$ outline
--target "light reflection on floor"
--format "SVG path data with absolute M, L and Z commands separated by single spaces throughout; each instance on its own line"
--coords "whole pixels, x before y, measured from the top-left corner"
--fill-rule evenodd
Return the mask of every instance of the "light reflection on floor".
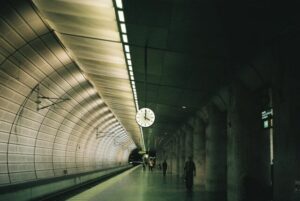
M 193 192 L 188 192 L 185 188 L 183 180 L 177 177 L 167 173 L 166 177 L 163 177 L 162 172 L 158 170 L 154 170 L 153 172 L 143 171 L 141 167 L 136 167 L 132 169 L 121 174 L 98 185 L 92 188 L 69 199 L 71 201 L 79 200 L 104 201 L 197 201 L 225 201 L 224 199 L 220 199 L 218 195 L 212 194 L 207 193 L 202 190 L 200 186 L 194 186 Z

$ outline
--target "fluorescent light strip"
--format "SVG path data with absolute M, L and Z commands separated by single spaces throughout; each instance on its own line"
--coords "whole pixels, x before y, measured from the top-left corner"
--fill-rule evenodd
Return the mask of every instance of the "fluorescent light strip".
M 119 21 L 121 22 L 125 22 L 124 12 L 119 10 L 118 13 Z
M 123 0 L 116 0 L 115 3 L 116 1 L 117 8 L 122 9 L 123 8 L 122 1 Z
M 126 34 L 122 34 L 123 42 L 128 43 L 128 38 Z
M 122 34 L 123 33 L 126 33 L 127 32 L 126 28 L 125 23 L 121 23 L 120 25 Z
M 125 52 L 128 52 L 129 54 L 130 50 L 129 45 L 125 45 L 124 48 L 125 46 Z
M 136 110 L 140 109 L 139 108 L 137 99 L 136 88 L 134 80 L 132 64 L 131 58 L 129 45 L 125 44 L 124 45 L 124 47 L 126 55 L 128 66 L 131 82 L 131 83 L 133 90 L 135 101 L 136 106 Z M 118 16 L 120 23 L 121 21 L 120 25 L 122 36 L 123 42 L 126 43 L 128 43 L 128 38 L 126 34 L 127 32 L 124 13 L 122 10 L 118 10 Z M 122 0 L 115 0 L 116 5 L 118 9 L 123 9 L 123 7 Z M 143 143 L 143 147 L 145 150 L 144 138 L 143 133 L 142 133 Z M 142 129 L 141 128 L 141 133 L 142 131 Z

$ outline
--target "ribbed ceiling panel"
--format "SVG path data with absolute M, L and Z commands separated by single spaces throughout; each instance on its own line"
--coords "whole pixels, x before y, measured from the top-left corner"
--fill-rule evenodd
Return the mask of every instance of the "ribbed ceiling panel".
M 91 0 L 87 1 L 61 0 L 44 1 L 42 0 L 33 0 L 35 4 L 50 26 L 55 32 L 72 57 L 84 72 L 87 77 L 94 84 L 104 101 L 110 108 L 122 124 L 130 134 L 137 145 L 143 147 L 141 136 L 140 129 L 135 120 L 136 109 L 134 101 L 133 92 L 131 87 L 122 43 L 121 43 L 117 20 L 116 19 L 114 6 L 112 0 Z

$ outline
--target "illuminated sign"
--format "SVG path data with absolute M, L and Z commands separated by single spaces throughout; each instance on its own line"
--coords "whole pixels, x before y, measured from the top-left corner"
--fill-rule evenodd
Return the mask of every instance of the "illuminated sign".
M 263 122 L 263 128 L 267 128 L 265 129 L 273 127 L 273 109 L 271 108 L 266 110 L 265 110 L 261 113 L 261 117 Z

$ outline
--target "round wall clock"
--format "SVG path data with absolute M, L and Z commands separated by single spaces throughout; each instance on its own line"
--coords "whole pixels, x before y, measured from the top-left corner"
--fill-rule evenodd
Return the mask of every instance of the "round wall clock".
M 155 117 L 154 113 L 151 109 L 147 108 L 142 108 L 137 112 L 136 116 L 136 120 L 139 125 L 143 127 L 147 127 L 151 126 L 154 122 L 155 121 Z

